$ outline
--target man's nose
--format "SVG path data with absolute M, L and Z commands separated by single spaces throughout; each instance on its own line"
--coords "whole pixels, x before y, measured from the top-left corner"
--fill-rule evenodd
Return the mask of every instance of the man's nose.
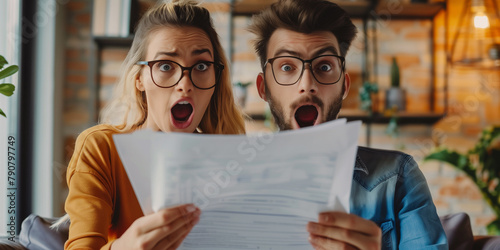
M 299 89 L 299 93 L 301 94 L 305 94 L 309 93 L 312 94 L 316 94 L 318 90 L 318 88 L 316 80 L 314 77 L 309 63 L 305 63 L 307 64 L 304 64 L 304 69 L 301 78 L 298 83 Z

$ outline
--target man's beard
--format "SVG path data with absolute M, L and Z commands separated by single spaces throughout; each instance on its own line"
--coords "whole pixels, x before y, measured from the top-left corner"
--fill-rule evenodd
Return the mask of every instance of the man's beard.
M 324 112 L 318 115 L 324 115 L 323 120 L 325 122 L 331 121 L 336 119 L 340 111 L 342 104 L 342 97 L 344 93 L 345 89 L 344 84 L 341 93 L 329 104 L 327 109 L 324 108 L 325 103 L 315 95 L 308 95 L 304 96 L 298 100 L 290 104 L 290 110 L 293 112 L 300 104 L 305 102 L 314 103 Z M 268 101 L 270 108 L 272 114 L 274 118 L 276 124 L 280 130 L 289 130 L 293 129 L 291 122 L 295 114 L 290 114 L 290 120 L 287 122 L 284 115 L 283 107 L 277 99 L 272 96 L 272 94 L 265 84 L 266 92 L 266 97 Z

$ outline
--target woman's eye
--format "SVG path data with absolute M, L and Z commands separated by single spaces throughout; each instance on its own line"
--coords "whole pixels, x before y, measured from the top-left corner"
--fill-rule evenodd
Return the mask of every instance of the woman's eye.
M 168 71 L 172 70 L 173 67 L 169 64 L 165 63 L 166 64 L 161 64 L 159 67 L 160 70 L 163 71 Z
M 202 71 L 206 71 L 208 69 L 209 65 L 206 63 L 201 63 L 197 64 L 195 68 L 197 69 L 195 70 Z
M 331 65 L 327 64 L 322 64 L 318 66 L 319 70 L 324 72 L 329 71 L 332 69 Z
M 293 67 L 290 65 L 286 64 L 281 66 L 281 70 L 287 72 L 293 70 Z

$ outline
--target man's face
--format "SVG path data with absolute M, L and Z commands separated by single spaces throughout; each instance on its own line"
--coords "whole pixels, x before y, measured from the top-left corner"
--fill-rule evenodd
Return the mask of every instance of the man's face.
M 291 56 L 306 60 L 314 59 L 310 68 L 309 63 L 305 63 L 301 77 L 296 83 L 292 84 L 300 73 L 301 62 L 294 59 L 298 64 L 291 61 L 276 59 L 272 63 L 267 63 L 263 73 L 259 74 L 257 78 L 257 87 L 261 98 L 268 102 L 276 122 L 280 130 L 295 129 L 319 124 L 328 121 L 336 119 L 340 110 L 343 99 L 347 96 L 350 85 L 349 75 L 338 68 L 340 61 L 330 60 L 326 58 L 336 59 L 332 57 L 318 57 L 325 55 L 341 55 L 337 38 L 329 31 L 320 31 L 308 34 L 300 33 L 284 29 L 277 29 L 271 36 L 267 49 L 267 59 L 284 56 Z M 295 74 L 287 73 L 297 70 Z M 286 74 L 292 74 L 288 79 Z M 277 83 L 290 84 L 286 86 Z M 335 82 L 334 84 L 320 84 Z

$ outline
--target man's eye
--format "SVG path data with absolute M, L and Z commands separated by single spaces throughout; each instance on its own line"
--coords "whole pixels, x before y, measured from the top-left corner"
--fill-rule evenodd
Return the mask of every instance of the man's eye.
M 332 69 L 331 65 L 327 64 L 321 64 L 323 65 L 319 65 L 318 69 L 321 71 L 326 72 L 326 71 L 330 71 Z
M 289 71 L 293 70 L 293 67 L 290 65 L 284 64 L 286 65 L 282 65 L 281 67 L 281 70 L 286 72 Z
M 163 71 L 168 71 L 172 70 L 173 67 L 169 64 L 165 63 L 163 65 L 162 63 L 159 67 L 160 70 Z
M 208 69 L 209 65 L 206 63 L 200 63 L 195 66 L 196 70 L 201 71 L 206 71 Z

